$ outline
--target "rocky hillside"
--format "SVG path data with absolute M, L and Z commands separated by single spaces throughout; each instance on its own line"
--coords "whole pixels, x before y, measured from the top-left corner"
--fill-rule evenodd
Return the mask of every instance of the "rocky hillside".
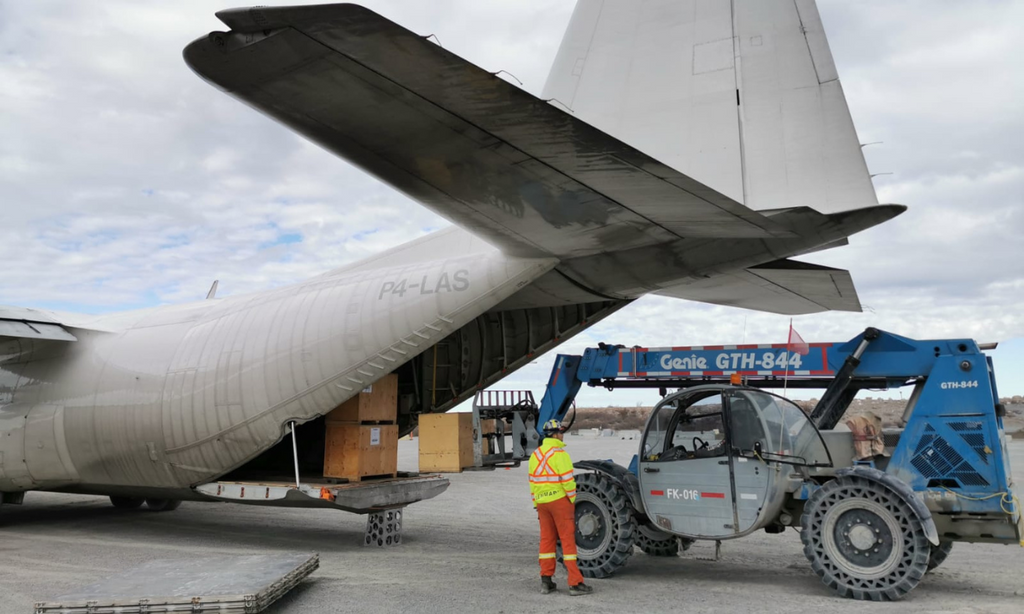
M 634 407 L 606 407 L 602 408 L 579 408 L 577 417 L 572 429 L 582 429 L 595 428 L 621 430 L 626 429 L 642 429 L 652 408 Z M 881 417 L 885 427 L 896 427 L 905 407 L 907 401 L 867 397 L 855 399 L 851 405 L 849 417 L 870 411 Z M 1008 435 L 1024 431 L 1024 396 L 1000 399 L 1007 411 L 1004 426 Z M 805 412 L 809 412 L 817 405 L 818 399 L 807 401 L 795 401 Z

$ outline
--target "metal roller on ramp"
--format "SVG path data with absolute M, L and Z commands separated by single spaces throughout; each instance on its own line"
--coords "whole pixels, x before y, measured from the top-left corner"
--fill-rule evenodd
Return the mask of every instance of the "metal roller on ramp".
M 269 554 L 249 556 L 226 556 L 178 560 L 156 560 L 62 596 L 35 604 L 34 613 L 75 614 L 127 614 L 151 612 L 216 612 L 223 614 L 262 612 L 319 567 L 319 554 Z

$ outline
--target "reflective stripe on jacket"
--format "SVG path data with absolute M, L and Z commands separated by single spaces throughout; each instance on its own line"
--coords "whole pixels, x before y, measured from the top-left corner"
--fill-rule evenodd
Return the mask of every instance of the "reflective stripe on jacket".
M 529 462 L 529 480 L 534 507 L 540 503 L 548 503 L 567 496 L 574 505 L 576 497 L 576 485 L 573 475 L 573 466 L 570 456 L 564 449 L 564 442 L 551 438 L 545 438 L 540 446 L 531 456 Z

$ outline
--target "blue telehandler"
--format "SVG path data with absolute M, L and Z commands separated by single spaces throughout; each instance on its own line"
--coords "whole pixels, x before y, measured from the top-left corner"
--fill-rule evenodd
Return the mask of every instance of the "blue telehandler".
M 579 355 L 558 355 L 540 405 L 529 394 L 501 392 L 478 396 L 475 419 L 497 418 L 513 427 L 513 452 L 504 452 L 502 428 L 490 435 L 495 453 L 480 460 L 490 463 L 524 460 L 537 444 L 536 426 L 550 419 L 565 419 L 581 386 L 660 388 L 663 396 L 648 418 L 637 453 L 627 468 L 608 460 L 577 461 L 577 542 L 580 568 L 587 577 L 606 577 L 625 565 L 636 546 L 652 555 L 673 555 L 696 540 L 732 540 L 760 530 L 775 534 L 798 526 L 806 556 L 817 575 L 835 594 L 862 600 L 898 600 L 915 588 L 925 573 L 942 563 L 955 541 L 1023 545 L 1024 526 L 1012 479 L 992 362 L 973 339 L 914 340 L 871 328 L 846 343 L 781 344 L 651 348 L 599 345 Z M 906 387 L 913 389 L 897 428 L 883 428 L 876 416 L 853 416 L 841 424 L 857 391 Z M 766 389 L 824 388 L 821 399 L 809 414 L 792 402 Z

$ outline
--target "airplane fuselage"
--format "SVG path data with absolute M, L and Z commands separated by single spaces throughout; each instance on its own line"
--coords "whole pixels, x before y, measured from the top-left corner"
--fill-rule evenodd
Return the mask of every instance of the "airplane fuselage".
M 79 340 L 50 355 L 25 356 L 0 364 L 0 397 L 7 400 L 0 410 L 0 491 L 56 489 L 107 494 L 135 488 L 185 491 L 240 466 L 280 440 L 293 420 L 300 424 L 324 414 L 551 269 L 552 260 L 510 258 L 465 233 L 447 233 L 445 250 L 433 254 L 415 250 L 397 262 L 373 260 L 290 286 L 254 294 L 153 309 L 93 321 L 91 325 L 111 332 L 75 331 Z

